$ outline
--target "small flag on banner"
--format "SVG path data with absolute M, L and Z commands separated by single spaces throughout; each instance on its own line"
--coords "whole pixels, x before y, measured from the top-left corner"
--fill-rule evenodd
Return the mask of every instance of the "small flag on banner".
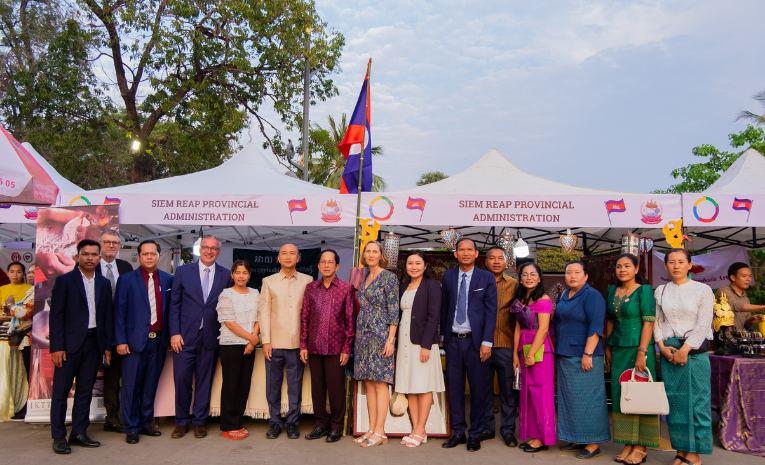
M 613 213 L 621 213 L 626 212 L 626 206 L 623 198 L 618 200 L 608 200 L 605 202 L 605 206 L 609 220 L 610 225 L 611 221 L 610 215 Z
M 406 208 L 410 210 L 418 210 L 421 212 L 420 216 L 420 220 L 422 220 L 422 216 L 424 212 L 426 204 L 426 200 L 422 198 L 417 198 L 409 197 L 407 203 Z
M 753 204 L 753 199 L 746 199 L 734 197 L 732 205 L 732 210 L 743 211 L 747 211 L 747 223 L 749 220 L 749 216 L 750 216 Z
M 301 199 L 292 199 L 288 201 L 288 207 L 290 214 L 291 221 L 294 225 L 293 217 L 292 216 L 294 212 L 298 212 L 307 211 L 308 207 L 307 208 L 307 203 L 305 198 Z
M 121 203 L 121 199 L 115 197 L 111 197 L 105 196 L 104 202 L 104 205 L 115 204 L 119 204 Z

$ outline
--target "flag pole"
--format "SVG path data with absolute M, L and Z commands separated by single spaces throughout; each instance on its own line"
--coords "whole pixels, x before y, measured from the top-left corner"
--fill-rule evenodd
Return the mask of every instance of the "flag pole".
M 359 160 L 359 169 L 357 191 L 354 239 L 354 249 L 353 266 L 358 267 L 360 263 L 360 251 L 359 249 L 360 245 L 359 241 L 360 235 L 360 216 L 363 176 L 363 169 L 366 140 L 367 133 L 366 129 L 367 123 L 367 111 L 371 98 L 371 67 L 372 59 L 369 58 L 366 76 L 366 81 L 365 85 L 367 86 L 366 99 L 364 113 L 364 135 L 362 141 Z

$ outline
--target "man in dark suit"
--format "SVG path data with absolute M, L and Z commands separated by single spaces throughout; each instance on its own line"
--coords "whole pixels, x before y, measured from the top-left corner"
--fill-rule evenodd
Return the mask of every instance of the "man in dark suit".
M 194 436 L 201 439 L 207 435 L 206 422 L 209 415 L 210 393 L 217 351 L 220 326 L 216 309 L 219 295 L 230 283 L 230 271 L 215 263 L 220 253 L 220 242 L 213 236 L 204 236 L 200 242 L 200 261 L 178 267 L 172 287 L 169 326 L 171 338 L 170 344 L 174 352 L 173 367 L 175 390 L 175 414 L 176 426 L 172 433 L 173 438 L 181 438 L 187 433 L 190 423 L 194 428 Z M 193 411 L 190 416 L 192 396 L 192 380 L 194 380 L 194 400 Z
M 457 243 L 455 255 L 460 267 L 446 271 L 442 280 L 442 299 L 441 328 L 446 354 L 447 393 L 450 401 L 452 435 L 441 447 L 450 448 L 467 442 L 467 451 L 478 451 L 486 428 L 486 403 L 490 402 L 489 361 L 493 344 L 497 310 L 497 289 L 495 279 L 490 272 L 475 267 L 478 252 L 472 239 L 464 238 Z M 465 417 L 465 379 L 466 373 L 470 389 L 470 426 L 466 442 L 465 436 L 467 427 Z
M 98 242 L 87 239 L 78 242 L 75 269 L 56 278 L 51 295 L 49 323 L 50 353 L 54 369 L 50 414 L 53 449 L 57 454 L 71 454 L 71 444 L 86 447 L 99 447 L 100 443 L 88 437 L 86 431 L 89 424 L 89 416 L 92 393 L 98 370 L 104 358 L 109 361 L 111 354 L 109 350 L 111 331 L 112 298 L 108 280 L 95 274 L 95 268 L 99 261 L 100 247 Z M 76 384 L 72 414 L 72 427 L 70 437 L 67 443 L 65 421 L 68 395 L 76 378 Z
M 104 425 L 104 431 L 122 432 L 121 417 L 119 409 L 120 405 L 121 361 L 122 357 L 112 349 L 112 355 L 110 363 L 104 369 L 104 384 L 103 395 L 106 414 Z M 117 258 L 121 245 L 121 237 L 116 231 L 108 230 L 102 233 L 100 238 L 101 252 L 101 259 L 96 268 L 96 273 L 110 280 L 112 295 L 116 292 L 116 284 L 119 277 L 134 270 L 129 262 Z
M 161 432 L 153 424 L 155 395 L 166 356 L 168 343 L 167 318 L 173 277 L 167 273 L 157 269 L 160 250 L 159 244 L 152 240 L 145 240 L 138 245 L 140 269 L 126 273 L 119 278 L 116 289 L 114 317 L 114 340 L 117 352 L 122 358 L 122 385 L 121 396 L 122 422 L 127 444 L 139 443 L 139 433 L 149 436 L 160 436 Z

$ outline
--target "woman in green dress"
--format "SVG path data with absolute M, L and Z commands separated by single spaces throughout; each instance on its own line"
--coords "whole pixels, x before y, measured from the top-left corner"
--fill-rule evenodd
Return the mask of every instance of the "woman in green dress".
M 638 272 L 638 259 L 634 255 L 622 254 L 617 259 L 615 270 L 618 285 L 613 285 L 608 288 L 606 335 L 608 343 L 606 359 L 611 369 L 611 380 L 613 432 L 613 440 L 624 445 L 622 452 L 613 458 L 616 462 L 628 464 L 638 464 L 645 461 L 648 447 L 658 447 L 659 435 L 659 422 L 657 415 L 632 415 L 620 413 L 620 398 L 621 388 L 619 379 L 624 371 L 632 369 L 645 373 L 649 370 L 652 377 L 656 378 L 656 357 L 653 338 L 653 329 L 655 318 L 655 301 L 651 285 L 641 284 Z

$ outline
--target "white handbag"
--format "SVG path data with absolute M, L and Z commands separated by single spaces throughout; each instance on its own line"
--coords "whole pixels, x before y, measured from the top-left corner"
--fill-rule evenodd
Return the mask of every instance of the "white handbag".
M 665 415 L 669 414 L 669 405 L 663 382 L 654 382 L 650 371 L 648 372 L 649 378 L 649 382 L 643 382 L 635 381 L 635 371 L 633 368 L 630 380 L 620 383 L 621 387 L 620 406 L 621 413 L 626 414 Z

